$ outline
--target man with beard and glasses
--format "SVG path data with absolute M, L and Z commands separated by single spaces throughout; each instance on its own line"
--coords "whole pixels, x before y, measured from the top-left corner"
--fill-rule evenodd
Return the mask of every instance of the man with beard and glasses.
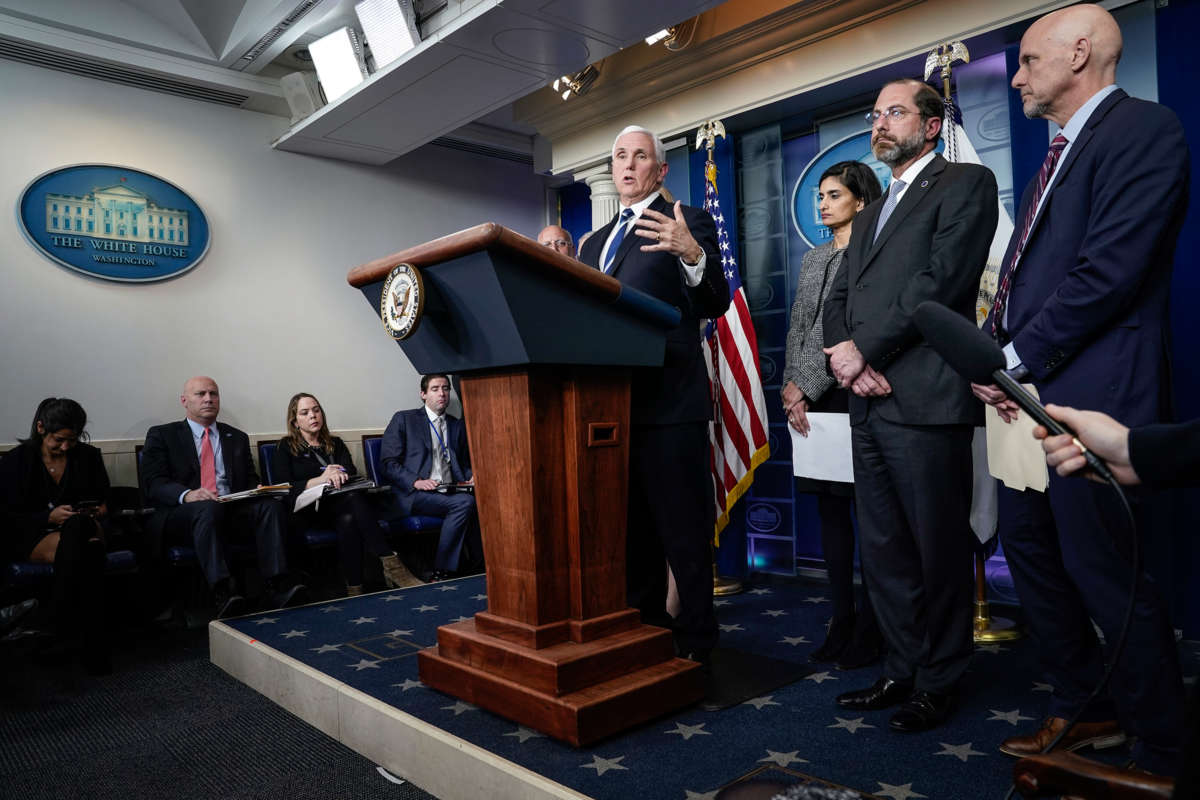
M 838 705 L 853 710 L 874 710 L 904 704 L 891 718 L 890 728 L 903 732 L 924 731 L 945 721 L 955 705 L 957 686 L 972 653 L 970 507 L 972 475 L 971 439 L 982 412 L 969 387 L 921 338 L 911 319 L 916 306 L 927 300 L 940 302 L 974 322 L 974 301 L 997 221 L 997 186 L 991 171 L 979 165 L 951 164 L 934 152 L 940 138 L 943 107 L 940 95 L 919 80 L 897 80 L 884 86 L 870 115 L 873 153 L 893 170 L 889 192 L 857 215 L 844 262 L 828 298 L 823 319 L 831 374 L 852 392 L 849 405 L 862 565 L 888 651 L 881 678 L 871 687 L 839 696 Z

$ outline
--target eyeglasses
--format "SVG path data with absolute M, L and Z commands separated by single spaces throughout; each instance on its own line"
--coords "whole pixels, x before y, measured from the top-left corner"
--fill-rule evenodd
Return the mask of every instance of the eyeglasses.
M 567 247 L 571 244 L 568 240 L 558 239 L 557 240 L 540 242 L 543 246 L 550 247 Z
M 886 117 L 889 122 L 899 122 L 905 115 L 920 113 L 899 107 L 892 107 L 883 111 L 873 110 L 865 114 L 865 119 L 868 123 L 873 125 L 882 117 Z

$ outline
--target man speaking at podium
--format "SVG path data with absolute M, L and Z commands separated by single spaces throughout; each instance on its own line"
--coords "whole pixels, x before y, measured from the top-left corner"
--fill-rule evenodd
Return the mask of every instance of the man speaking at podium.
M 680 309 L 681 323 L 667 334 L 663 367 L 634 369 L 631 384 L 630 480 L 627 537 L 627 590 L 629 604 L 641 610 L 643 621 L 672 628 L 679 654 L 704 662 L 716 642 L 718 632 L 712 599 L 711 537 L 714 525 L 707 424 L 713 418 L 708 375 L 701 348 L 700 320 L 721 316 L 729 305 L 728 283 L 722 271 L 714 221 L 705 210 L 666 202 L 660 194 L 668 168 L 662 141 L 645 127 L 629 126 L 619 133 L 612 148 L 612 175 L 622 208 L 614 219 L 585 241 L 579 260 Z M 673 620 L 666 611 L 668 564 L 678 587 L 681 610 Z

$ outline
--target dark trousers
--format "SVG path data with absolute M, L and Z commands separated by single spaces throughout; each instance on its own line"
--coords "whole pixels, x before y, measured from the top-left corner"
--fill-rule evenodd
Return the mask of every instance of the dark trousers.
M 971 532 L 969 518 L 972 478 L 971 427 L 966 425 L 910 426 L 887 422 L 870 410 L 865 421 L 852 427 L 853 460 L 862 563 L 879 626 L 888 647 L 883 675 L 897 681 L 913 683 L 917 689 L 939 692 L 953 691 L 968 665 L 973 648 L 971 592 Z
M 372 512 L 366 492 L 357 491 L 323 498 L 319 502 L 319 509 L 309 508 L 297 515 L 297 523 L 302 528 L 332 527 L 337 534 L 340 563 L 346 584 L 361 586 L 364 580 L 364 553 L 376 557 L 392 553 L 383 531 L 379 526 L 376 515 Z
M 641 610 L 644 622 L 672 627 L 681 653 L 710 651 L 717 643 L 718 631 L 713 604 L 712 561 L 711 541 L 714 528 L 714 518 L 707 423 L 699 422 L 662 426 L 633 426 L 631 439 L 628 522 L 626 537 L 627 598 L 630 605 Z M 682 610 L 673 621 L 666 615 L 667 571 L 668 562 L 675 578 Z
M 164 533 L 168 541 L 180 541 L 194 546 L 207 582 L 211 585 L 230 577 L 227 556 L 227 543 L 232 537 L 245 536 L 247 531 L 253 532 L 259 570 L 266 579 L 286 572 L 286 511 L 284 503 L 272 497 L 242 500 L 227 504 L 211 501 L 184 503 L 170 509 L 165 521 Z
M 413 496 L 411 509 L 413 514 L 443 517 L 435 559 L 435 569 L 456 572 L 459 568 L 464 546 L 476 557 L 483 552 L 475 499 L 472 493 L 443 494 L 432 491 L 416 491 Z
M 834 620 L 851 618 L 855 613 L 854 586 L 853 576 L 855 543 L 851 510 L 854 499 L 850 496 L 822 493 L 817 496 L 817 505 L 821 528 L 820 533 L 823 555 L 826 565 L 831 594 L 833 616 Z
M 1000 530 L 1007 563 L 1046 671 L 1046 680 L 1054 688 L 1048 714 L 1068 718 L 1078 710 L 1102 677 L 1105 655 L 1092 626 L 1092 620 L 1103 631 L 1109 647 L 1118 640 L 1131 588 L 1130 531 L 1126 516 L 1110 487 L 1077 478 L 1062 479 L 1052 472 L 1047 493 L 1000 489 Z M 1116 718 L 1127 733 L 1138 737 L 1133 757 L 1142 768 L 1171 775 L 1178 759 L 1185 701 L 1180 664 L 1166 608 L 1152 579 L 1143 571 L 1138 575 L 1133 616 L 1126 644 L 1113 674 L 1107 697 L 1084 719 Z
M 104 594 L 104 572 L 106 564 L 106 550 L 101 531 L 94 519 L 80 513 L 66 520 L 61 528 L 59 542 L 54 559 L 54 579 L 52 601 L 52 613 L 57 632 L 64 638 L 81 635 L 85 646 L 92 649 L 107 648 Z

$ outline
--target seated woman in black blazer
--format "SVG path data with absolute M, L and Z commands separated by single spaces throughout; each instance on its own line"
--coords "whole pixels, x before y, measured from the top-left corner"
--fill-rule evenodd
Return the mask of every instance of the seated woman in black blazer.
M 82 643 L 81 663 L 90 674 L 108 674 L 111 668 L 104 602 L 103 579 L 106 562 L 106 502 L 110 485 L 99 449 L 79 441 L 86 438 L 86 412 L 75 400 L 50 397 L 39 403 L 28 438 L 0 458 L 0 506 L 4 511 L 9 530 L 2 547 L 4 557 L 13 560 L 54 564 L 54 578 L 51 608 L 58 639 L 55 648 L 74 649 Z
M 338 489 L 358 472 L 342 439 L 330 434 L 321 406 L 313 394 L 299 393 L 291 398 L 287 412 L 287 435 L 281 439 L 272 456 L 272 476 L 275 481 L 292 483 L 293 498 L 305 489 L 324 483 Z M 319 510 L 312 505 L 295 514 L 294 521 L 305 527 L 332 526 L 338 535 L 340 559 L 349 597 L 363 593 L 364 551 L 380 560 L 385 581 L 390 588 L 402 588 L 422 584 L 389 547 L 363 492 L 351 492 L 322 498 Z

